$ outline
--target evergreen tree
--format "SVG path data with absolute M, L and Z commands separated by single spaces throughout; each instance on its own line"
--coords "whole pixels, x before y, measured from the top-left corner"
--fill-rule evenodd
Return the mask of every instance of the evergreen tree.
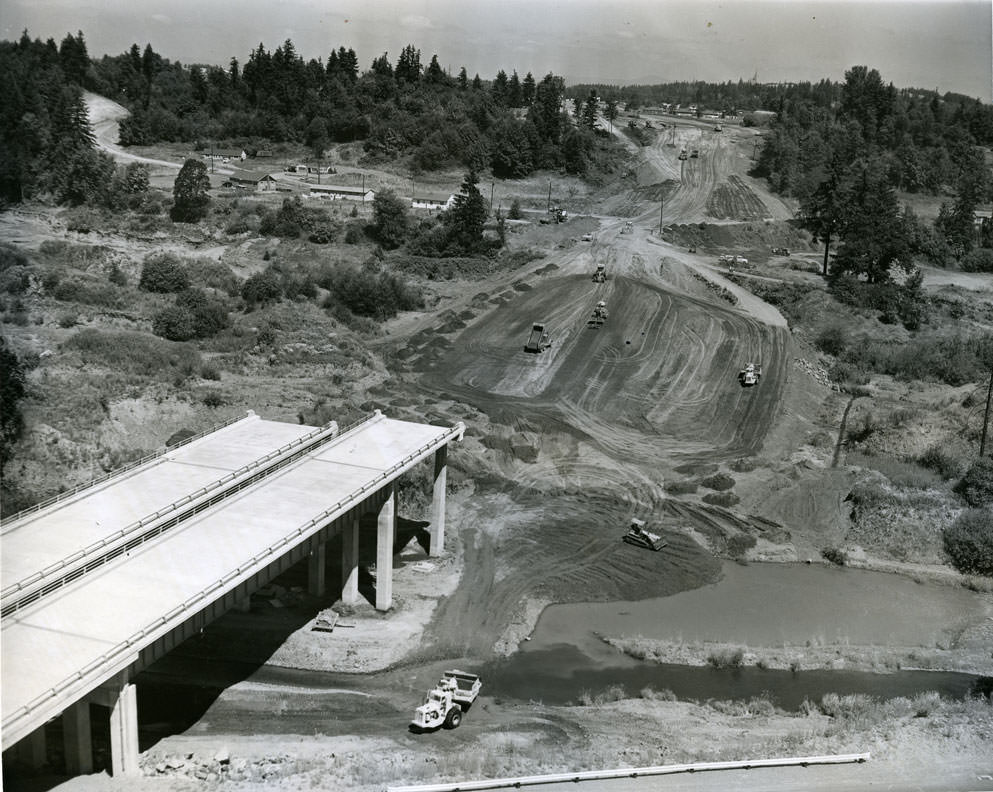
M 460 70 L 459 74 L 457 78 L 457 84 L 460 90 L 468 90 L 468 79 L 467 72 L 465 66 L 462 66 Z
M 536 86 L 534 78 L 529 71 L 522 82 L 522 106 L 528 107 L 534 102 Z
M 373 200 L 373 226 L 375 235 L 384 249 L 395 249 L 404 243 L 408 232 L 409 222 L 406 204 L 391 190 L 378 191 Z
M 0 475 L 11 457 L 12 449 L 22 435 L 24 424 L 20 403 L 26 394 L 26 379 L 23 366 L 19 358 L 8 346 L 4 337 L 0 335 Z
M 444 214 L 444 221 L 448 231 L 448 246 L 451 252 L 457 254 L 469 254 L 480 251 L 484 247 L 483 229 L 487 213 L 486 202 L 477 187 L 478 177 L 475 172 L 471 171 L 466 174 L 459 194 L 455 196 L 454 205 Z
M 174 197 L 174 204 L 171 211 L 171 218 L 177 222 L 195 222 L 207 216 L 210 201 L 208 193 L 210 183 L 206 166 L 203 162 L 193 159 L 187 159 L 176 178 L 173 191 Z
M 523 106 L 523 98 L 521 82 L 515 69 L 510 77 L 507 88 L 507 103 L 510 108 L 518 108 Z

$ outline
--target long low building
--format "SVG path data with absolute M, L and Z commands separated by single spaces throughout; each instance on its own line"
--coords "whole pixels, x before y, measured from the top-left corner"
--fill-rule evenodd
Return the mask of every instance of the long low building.
M 443 550 L 447 444 L 462 437 L 465 426 L 441 427 L 390 419 L 378 413 L 341 433 L 333 423 L 317 429 L 248 417 L 7 522 L 2 530 L 4 615 L 2 621 L 2 730 L 4 750 L 26 739 L 28 756 L 44 752 L 44 722 L 62 713 L 68 771 L 88 772 L 92 767 L 89 703 L 111 707 L 111 751 L 114 774 L 137 772 L 137 711 L 133 676 L 298 561 L 307 559 L 311 593 L 323 594 L 327 540 L 342 535 L 343 601 L 357 601 L 359 520 L 363 514 L 377 514 L 376 608 L 385 611 L 391 607 L 397 478 L 430 456 L 434 458 L 430 553 Z

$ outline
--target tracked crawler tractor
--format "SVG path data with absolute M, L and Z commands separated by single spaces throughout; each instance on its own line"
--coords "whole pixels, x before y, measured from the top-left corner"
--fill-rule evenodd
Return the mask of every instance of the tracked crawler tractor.
M 628 531 L 623 538 L 624 542 L 655 551 L 659 551 L 668 544 L 663 540 L 660 535 L 646 530 L 644 521 L 636 518 L 631 520 L 631 525 Z
M 606 281 L 606 274 L 605 265 L 601 263 L 597 265 L 596 271 L 594 273 L 592 277 L 592 282 L 597 283 L 602 283 Z
M 592 314 L 587 323 L 587 327 L 597 328 L 602 327 L 608 316 L 606 304 L 604 301 L 599 301 L 593 310 Z

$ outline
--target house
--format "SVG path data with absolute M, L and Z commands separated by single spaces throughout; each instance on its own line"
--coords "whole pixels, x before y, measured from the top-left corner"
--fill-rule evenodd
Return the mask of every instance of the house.
M 444 210 L 450 209 L 454 205 L 455 197 L 453 194 L 443 195 L 433 195 L 435 196 L 417 195 L 412 199 L 411 207 L 415 209 Z
M 334 185 L 328 185 L 311 184 L 308 198 L 320 198 L 328 200 L 353 200 L 365 202 L 374 200 L 375 194 L 374 190 L 357 187 Z
M 271 192 L 276 191 L 277 187 L 276 179 L 269 172 L 237 170 L 229 177 L 230 185 L 237 189 L 249 190 L 255 192 Z
M 248 155 L 243 149 L 212 149 L 204 155 L 205 159 L 217 161 L 227 162 L 231 160 L 237 160 L 244 161 Z
M 987 209 L 976 209 L 974 212 L 974 227 L 981 228 L 985 222 L 993 221 L 993 210 Z

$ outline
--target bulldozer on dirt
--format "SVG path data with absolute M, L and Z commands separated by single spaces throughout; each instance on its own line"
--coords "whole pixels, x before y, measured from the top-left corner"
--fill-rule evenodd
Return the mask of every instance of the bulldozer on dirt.
M 635 518 L 631 520 L 631 524 L 628 531 L 623 538 L 624 542 L 649 549 L 657 552 L 661 550 L 667 543 L 663 541 L 660 534 L 654 533 L 645 529 L 646 523 L 642 520 Z
M 685 148 L 684 149 L 683 148 L 678 156 L 678 160 L 684 161 L 688 159 L 688 154 Z
M 534 323 L 528 339 L 524 347 L 524 351 L 530 353 L 539 353 L 550 347 L 552 343 L 543 323 Z
M 447 729 L 453 729 L 459 726 L 464 711 L 468 710 L 477 697 L 481 688 L 481 681 L 478 675 L 456 670 L 445 671 L 437 686 L 428 692 L 424 703 L 416 709 L 410 725 L 412 730 L 421 731 L 442 726 Z
M 749 362 L 738 374 L 738 379 L 743 387 L 750 387 L 757 384 L 761 376 L 762 372 L 761 365 Z
M 587 323 L 587 327 L 600 328 L 604 323 L 608 317 L 607 307 L 605 301 L 600 300 L 595 306 Z
M 604 264 L 601 263 L 597 265 L 596 271 L 592 274 L 592 282 L 597 283 L 602 283 L 606 281 L 606 272 Z

